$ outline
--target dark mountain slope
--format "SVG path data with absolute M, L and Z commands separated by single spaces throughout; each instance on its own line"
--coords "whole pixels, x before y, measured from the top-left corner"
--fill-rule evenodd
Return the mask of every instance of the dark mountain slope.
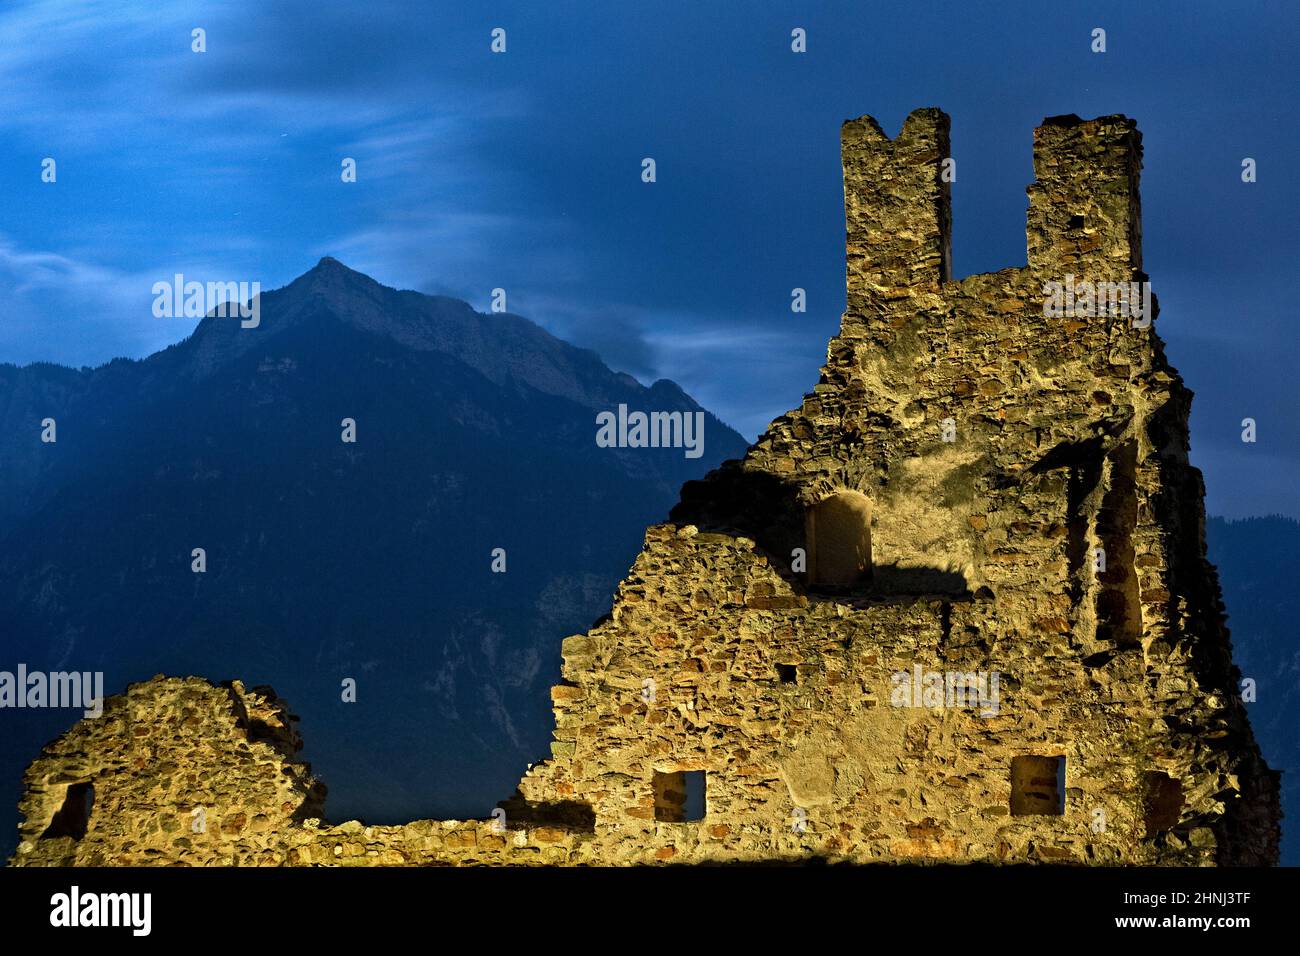
M 1217 565 L 1232 635 L 1234 658 L 1244 677 L 1255 680 L 1257 699 L 1248 705 L 1251 723 L 1269 765 L 1282 771 L 1283 833 L 1281 863 L 1290 866 L 1300 865 L 1300 737 L 1295 730 L 1300 707 L 1300 641 L 1297 637 L 1297 623 L 1300 619 L 1300 593 L 1295 584 L 1300 567 L 1300 523 L 1279 515 L 1234 521 L 1211 517 L 1207 522 L 1208 557 Z
M 551 723 L 547 688 L 558 676 L 558 642 L 608 610 L 610 593 L 636 554 L 645 525 L 664 519 L 683 482 L 744 451 L 742 438 L 708 416 L 704 457 L 686 460 L 682 449 L 603 449 L 595 446 L 595 413 L 623 402 L 636 409 L 694 411 L 699 407 L 670 382 L 647 389 L 519 317 L 477 315 L 464 303 L 389 290 L 329 259 L 284 289 L 263 295 L 258 329 L 241 329 L 236 319 L 205 318 L 191 338 L 147 359 L 76 372 L 51 366 L 0 369 L 6 450 L 19 433 L 22 468 L 5 469 L 0 482 L 23 503 L 0 523 L 0 629 L 11 668 L 104 670 L 107 693 L 159 671 L 270 683 L 300 711 L 311 758 L 330 787 L 330 816 L 385 821 L 433 815 L 484 815 L 510 791 L 526 764 L 546 755 Z M 15 800 L 22 766 L 78 716 L 68 711 L 8 711 L 0 772 Z M 58 419 L 58 444 L 40 445 L 38 422 L 48 415 Z M 357 420 L 357 443 L 339 440 L 344 417 Z M 358 681 L 357 703 L 339 700 L 344 678 Z M 507 550 L 507 573 L 491 572 L 491 551 Z M 193 548 L 206 549 L 207 572 L 191 572 Z

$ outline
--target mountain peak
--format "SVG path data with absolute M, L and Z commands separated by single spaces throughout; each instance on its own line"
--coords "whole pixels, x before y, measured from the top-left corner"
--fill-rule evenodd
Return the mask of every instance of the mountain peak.
M 356 281 L 375 282 L 363 272 L 358 272 L 353 268 L 348 267 L 332 256 L 322 256 L 319 262 L 310 269 L 294 280 L 290 285 L 294 285 L 305 280 L 314 282 L 321 281 Z
M 317 273 L 339 272 L 356 274 L 361 275 L 347 266 L 337 259 L 328 255 L 322 257 L 308 274 Z
M 311 307 L 311 303 L 325 302 L 342 318 L 359 309 L 365 311 L 383 310 L 382 299 L 395 292 L 364 273 L 351 268 L 332 256 L 324 256 L 308 271 L 300 275 L 281 291 L 286 295 L 280 309 L 287 312 L 295 312 L 295 306 Z

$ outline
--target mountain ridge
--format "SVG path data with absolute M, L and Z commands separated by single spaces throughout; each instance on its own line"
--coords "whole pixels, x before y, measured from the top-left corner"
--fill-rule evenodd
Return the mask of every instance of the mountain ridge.
M 570 364 L 590 369 L 603 368 L 614 382 L 650 391 L 666 383 L 695 410 L 704 410 L 673 379 L 661 378 L 647 386 L 628 373 L 608 368 L 596 351 L 568 343 L 525 316 L 510 312 L 480 313 L 462 299 L 387 286 L 330 256 L 323 256 L 314 267 L 283 286 L 259 294 L 279 311 L 288 303 L 284 324 L 261 336 L 249 335 L 262 329 L 240 329 L 238 321 L 208 313 L 185 338 L 141 358 L 116 357 L 99 365 L 74 367 L 40 360 L 22 365 L 0 361 L 0 385 L 5 371 L 57 374 L 69 372 L 78 377 L 92 376 L 125 365 L 189 358 L 204 372 L 232 353 L 240 354 L 311 314 L 313 305 L 336 309 L 343 303 L 349 306 L 340 317 L 364 329 L 387 333 L 403 344 L 428 350 L 447 351 L 488 374 L 482 356 L 485 333 L 524 336 L 530 344 L 544 345 L 549 356 L 564 356 Z M 399 302 L 423 304 L 424 327 L 391 322 L 381 308 Z M 536 375 L 527 379 L 541 390 L 594 402 L 607 398 L 604 394 L 576 396 L 571 390 L 551 390 L 557 383 Z M 455 322 L 462 337 L 436 336 L 438 323 Z M 364 300 L 375 309 L 358 311 L 357 306 Z M 478 336 L 470 337 L 467 330 L 476 324 Z M 237 331 L 247 337 L 229 339 Z M 529 370 L 511 367 L 515 373 Z
M 479 313 L 463 300 L 388 287 L 326 255 L 314 267 L 278 289 L 260 293 L 261 320 L 256 328 L 242 328 L 238 319 L 206 315 L 188 337 L 140 359 L 115 358 L 101 365 L 73 368 L 54 363 L 0 364 L 0 460 L 6 461 L 6 474 L 0 474 L 0 534 L 11 517 L 30 504 L 34 486 L 41 481 L 42 463 L 51 457 L 30 441 L 32 428 L 51 417 L 63 433 L 80 414 L 101 422 L 112 414 L 129 414 L 128 405 L 142 406 L 183 380 L 200 383 L 254 350 L 272 348 L 278 337 L 298 327 L 318 331 L 330 320 L 415 350 L 450 355 L 499 386 L 524 383 L 541 393 L 567 399 L 595 411 L 654 401 L 664 411 L 705 412 L 709 432 L 721 431 L 738 455 L 748 443 L 669 378 L 645 386 L 631 375 L 608 368 L 596 352 L 567 343 L 527 318 L 511 313 Z M 103 393 L 113 395 L 108 408 L 104 407 Z

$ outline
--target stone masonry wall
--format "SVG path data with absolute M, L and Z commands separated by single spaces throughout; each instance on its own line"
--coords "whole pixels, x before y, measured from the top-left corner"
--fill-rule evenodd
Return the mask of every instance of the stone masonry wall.
M 893 141 L 867 116 L 843 126 L 848 306 L 818 383 L 799 408 L 776 420 L 745 457 L 686 487 L 669 523 L 654 526 L 603 622 L 563 642 L 563 683 L 552 690 L 556 723 L 551 757 L 529 769 L 500 821 L 418 822 L 394 828 L 320 824 L 322 789 L 292 757 L 298 745 L 288 713 L 269 691 L 164 678 L 137 685 L 51 745 L 29 770 L 17 864 L 176 863 L 303 864 L 614 863 L 769 861 L 1026 861 L 1186 865 L 1275 863 L 1280 819 L 1276 774 L 1264 765 L 1239 697 L 1216 575 L 1205 556 L 1202 477 L 1187 459 L 1190 394 L 1166 359 L 1154 328 L 1127 315 L 1049 316 L 1042 305 L 1047 282 L 1141 282 L 1140 134 L 1126 117 L 1053 117 L 1035 131 L 1025 267 L 951 280 L 947 116 L 933 108 L 913 112 Z M 979 702 L 904 695 L 913 674 L 997 676 L 996 693 Z M 83 836 L 63 835 L 69 793 L 90 782 L 95 798 Z M 704 815 L 690 820 L 678 796 L 689 774 L 703 774 Z M 190 832 L 195 806 L 207 807 L 207 833 Z

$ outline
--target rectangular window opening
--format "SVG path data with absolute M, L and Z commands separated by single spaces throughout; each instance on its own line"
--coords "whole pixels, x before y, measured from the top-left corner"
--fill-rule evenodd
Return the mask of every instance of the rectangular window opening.
M 654 807 L 654 819 L 660 822 L 686 822 L 703 819 L 706 811 L 706 776 L 704 771 L 656 772 L 653 777 Z
M 1013 757 L 1011 764 L 1011 815 L 1063 815 L 1065 807 L 1065 756 L 1031 756 Z

